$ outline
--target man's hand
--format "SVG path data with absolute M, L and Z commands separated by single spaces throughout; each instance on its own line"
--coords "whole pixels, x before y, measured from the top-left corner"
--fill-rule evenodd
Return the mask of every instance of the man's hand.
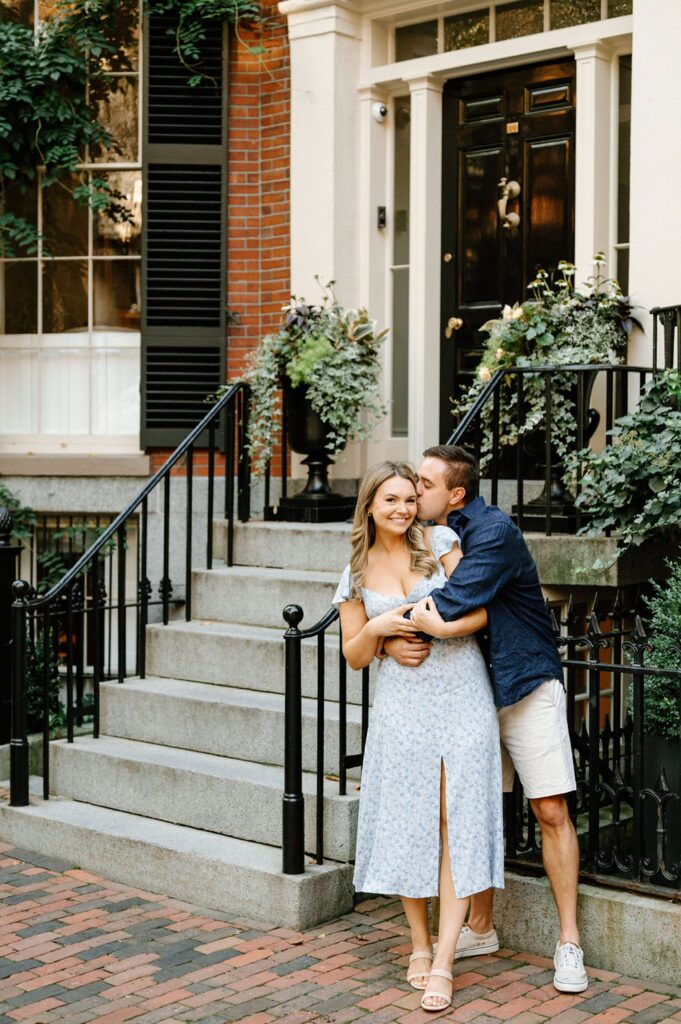
M 383 650 L 385 654 L 391 657 L 399 664 L 406 667 L 417 667 L 429 656 L 432 644 L 416 637 L 410 638 L 393 636 L 385 639 L 383 643 Z
M 443 638 L 447 636 L 447 624 L 442 618 L 431 596 L 424 598 L 413 607 L 411 611 L 411 619 L 418 627 L 420 631 L 434 637 Z

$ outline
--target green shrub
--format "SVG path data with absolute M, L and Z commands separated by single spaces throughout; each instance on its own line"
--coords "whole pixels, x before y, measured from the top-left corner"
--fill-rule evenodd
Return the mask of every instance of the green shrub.
M 27 638 L 26 664 L 27 700 L 27 716 L 28 732 L 34 732 L 42 730 L 44 722 L 44 694 L 45 634 L 41 628 L 33 641 Z M 48 643 L 49 649 L 47 653 L 48 668 L 47 707 L 50 728 L 55 729 L 65 723 L 65 709 L 60 699 L 61 684 L 58 668 L 58 660 L 55 652 L 53 631 L 51 629 Z
M 669 578 L 664 584 L 653 583 L 653 595 L 647 602 L 650 613 L 648 627 L 652 651 L 648 663 L 658 668 L 681 669 L 681 561 L 667 562 L 670 570 Z M 679 737 L 681 726 L 681 719 L 679 706 L 681 682 L 680 678 L 648 678 L 645 685 L 644 716 L 646 732 L 672 739 Z
M 618 538 L 618 554 L 662 532 L 671 539 L 681 531 L 681 371 L 668 370 L 654 378 L 643 391 L 639 404 L 634 412 L 618 419 L 610 433 L 613 442 L 599 453 L 585 449 L 568 459 L 568 467 L 581 476 L 581 492 L 576 502 L 585 514 L 588 524 L 580 533 L 601 533 L 611 529 Z

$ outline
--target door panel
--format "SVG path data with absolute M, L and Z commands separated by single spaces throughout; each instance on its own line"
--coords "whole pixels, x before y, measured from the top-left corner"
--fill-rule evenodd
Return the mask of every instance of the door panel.
M 525 267 L 533 269 L 540 266 L 547 268 L 556 266 L 557 259 L 571 257 L 563 254 L 572 252 L 571 195 L 571 139 L 562 138 L 545 141 L 530 141 L 525 147 L 523 181 L 533 183 L 524 205 L 524 220 L 526 231 Z
M 462 179 L 458 190 L 462 200 L 462 215 L 459 220 L 460 232 L 457 251 L 465 255 L 465 272 L 462 276 L 460 291 L 461 298 L 460 303 L 463 308 L 494 302 L 501 271 L 501 255 L 497 241 L 497 218 L 496 211 L 497 183 L 504 160 L 500 147 L 464 153 L 460 163 Z
M 552 271 L 560 259 L 574 258 L 574 164 L 575 80 L 573 60 L 499 72 L 446 83 L 444 94 L 443 125 L 443 190 L 441 344 L 441 438 L 446 439 L 452 431 L 451 397 L 458 397 L 471 381 L 485 340 L 478 328 L 498 313 L 504 304 L 526 299 L 527 286 L 541 266 Z M 517 228 L 504 227 L 497 205 L 502 177 L 520 184 L 520 195 L 507 201 L 507 213 L 517 213 L 521 220 Z M 456 318 L 464 323 L 454 331 L 447 325 Z

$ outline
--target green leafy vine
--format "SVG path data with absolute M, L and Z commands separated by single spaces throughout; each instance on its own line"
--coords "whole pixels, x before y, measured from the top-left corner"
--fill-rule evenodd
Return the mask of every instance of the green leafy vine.
M 623 361 L 628 335 L 637 322 L 632 315 L 632 304 L 622 293 L 617 282 L 604 276 L 605 256 L 598 252 L 593 259 L 594 273 L 580 292 L 574 289 L 575 266 L 561 259 L 553 276 L 541 269 L 528 287 L 533 298 L 504 308 L 500 318 L 488 321 L 479 329 L 488 336 L 475 379 L 462 398 L 454 403 L 454 414 L 461 416 L 470 409 L 494 375 L 508 369 L 553 366 L 616 364 Z M 517 379 L 510 374 L 504 376 L 500 391 L 498 438 L 501 448 L 514 446 L 544 426 L 546 413 L 545 382 L 541 374 L 527 373 L 524 378 L 523 415 L 519 423 Z M 574 450 L 577 435 L 575 378 L 557 371 L 553 377 L 552 438 L 555 451 L 561 459 Z M 483 437 L 480 466 L 485 467 L 492 457 L 494 408 L 491 402 L 484 407 L 482 414 Z
M 55 13 L 41 21 L 37 30 L 16 20 L 0 0 L 0 169 L 0 257 L 35 256 L 40 240 L 37 224 L 11 208 L 10 188 L 25 194 L 38 179 L 42 187 L 57 186 L 66 189 L 77 202 L 103 213 L 116 223 L 132 220 L 124 198 L 104 177 L 80 170 L 88 150 L 116 149 L 117 143 L 106 126 L 98 120 L 97 99 L 107 94 L 110 72 L 125 67 L 125 41 L 132 39 L 138 12 L 138 0 L 57 0 Z M 240 24 L 263 22 L 256 0 L 144 0 L 148 13 L 172 16 L 176 55 L 187 68 L 189 84 L 194 85 L 209 77 L 203 66 L 203 46 L 215 22 L 229 22 L 238 30 Z

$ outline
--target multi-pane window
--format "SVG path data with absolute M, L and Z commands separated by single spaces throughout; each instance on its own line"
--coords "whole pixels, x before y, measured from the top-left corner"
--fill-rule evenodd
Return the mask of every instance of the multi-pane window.
M 138 447 L 140 318 L 141 300 L 140 248 L 142 204 L 139 7 L 136 0 L 118 6 L 119 50 L 104 61 L 104 79 L 91 83 L 89 99 L 115 141 L 110 149 L 87 150 L 74 178 L 43 188 L 40 182 L 23 194 L 12 182 L 5 182 L 5 209 L 28 219 L 42 236 L 36 256 L 0 260 L 0 443 L 26 443 L 38 437 L 55 435 L 76 447 L 89 438 Z M 76 184 L 94 177 L 104 179 L 120 196 L 119 204 L 127 210 L 127 219 L 113 218 L 77 203 L 71 193 Z M 34 27 L 52 14 L 55 5 L 45 0 L 0 0 L 4 15 Z
M 514 0 L 510 2 L 498 0 L 472 10 L 396 27 L 394 38 L 394 61 L 401 61 L 518 37 L 629 14 L 633 12 L 633 0 Z
M 629 289 L 629 269 L 630 257 L 629 248 L 630 198 L 631 110 L 632 61 L 631 54 L 619 58 L 617 164 L 618 168 L 617 181 L 616 242 L 616 276 L 624 293 L 627 294 Z
M 410 96 L 396 98 L 394 107 L 395 119 L 393 198 L 394 219 L 393 226 L 393 258 L 391 267 L 392 285 L 392 380 L 391 431 L 394 436 L 406 436 L 408 432 L 408 370 L 409 348 L 409 224 L 410 202 Z

